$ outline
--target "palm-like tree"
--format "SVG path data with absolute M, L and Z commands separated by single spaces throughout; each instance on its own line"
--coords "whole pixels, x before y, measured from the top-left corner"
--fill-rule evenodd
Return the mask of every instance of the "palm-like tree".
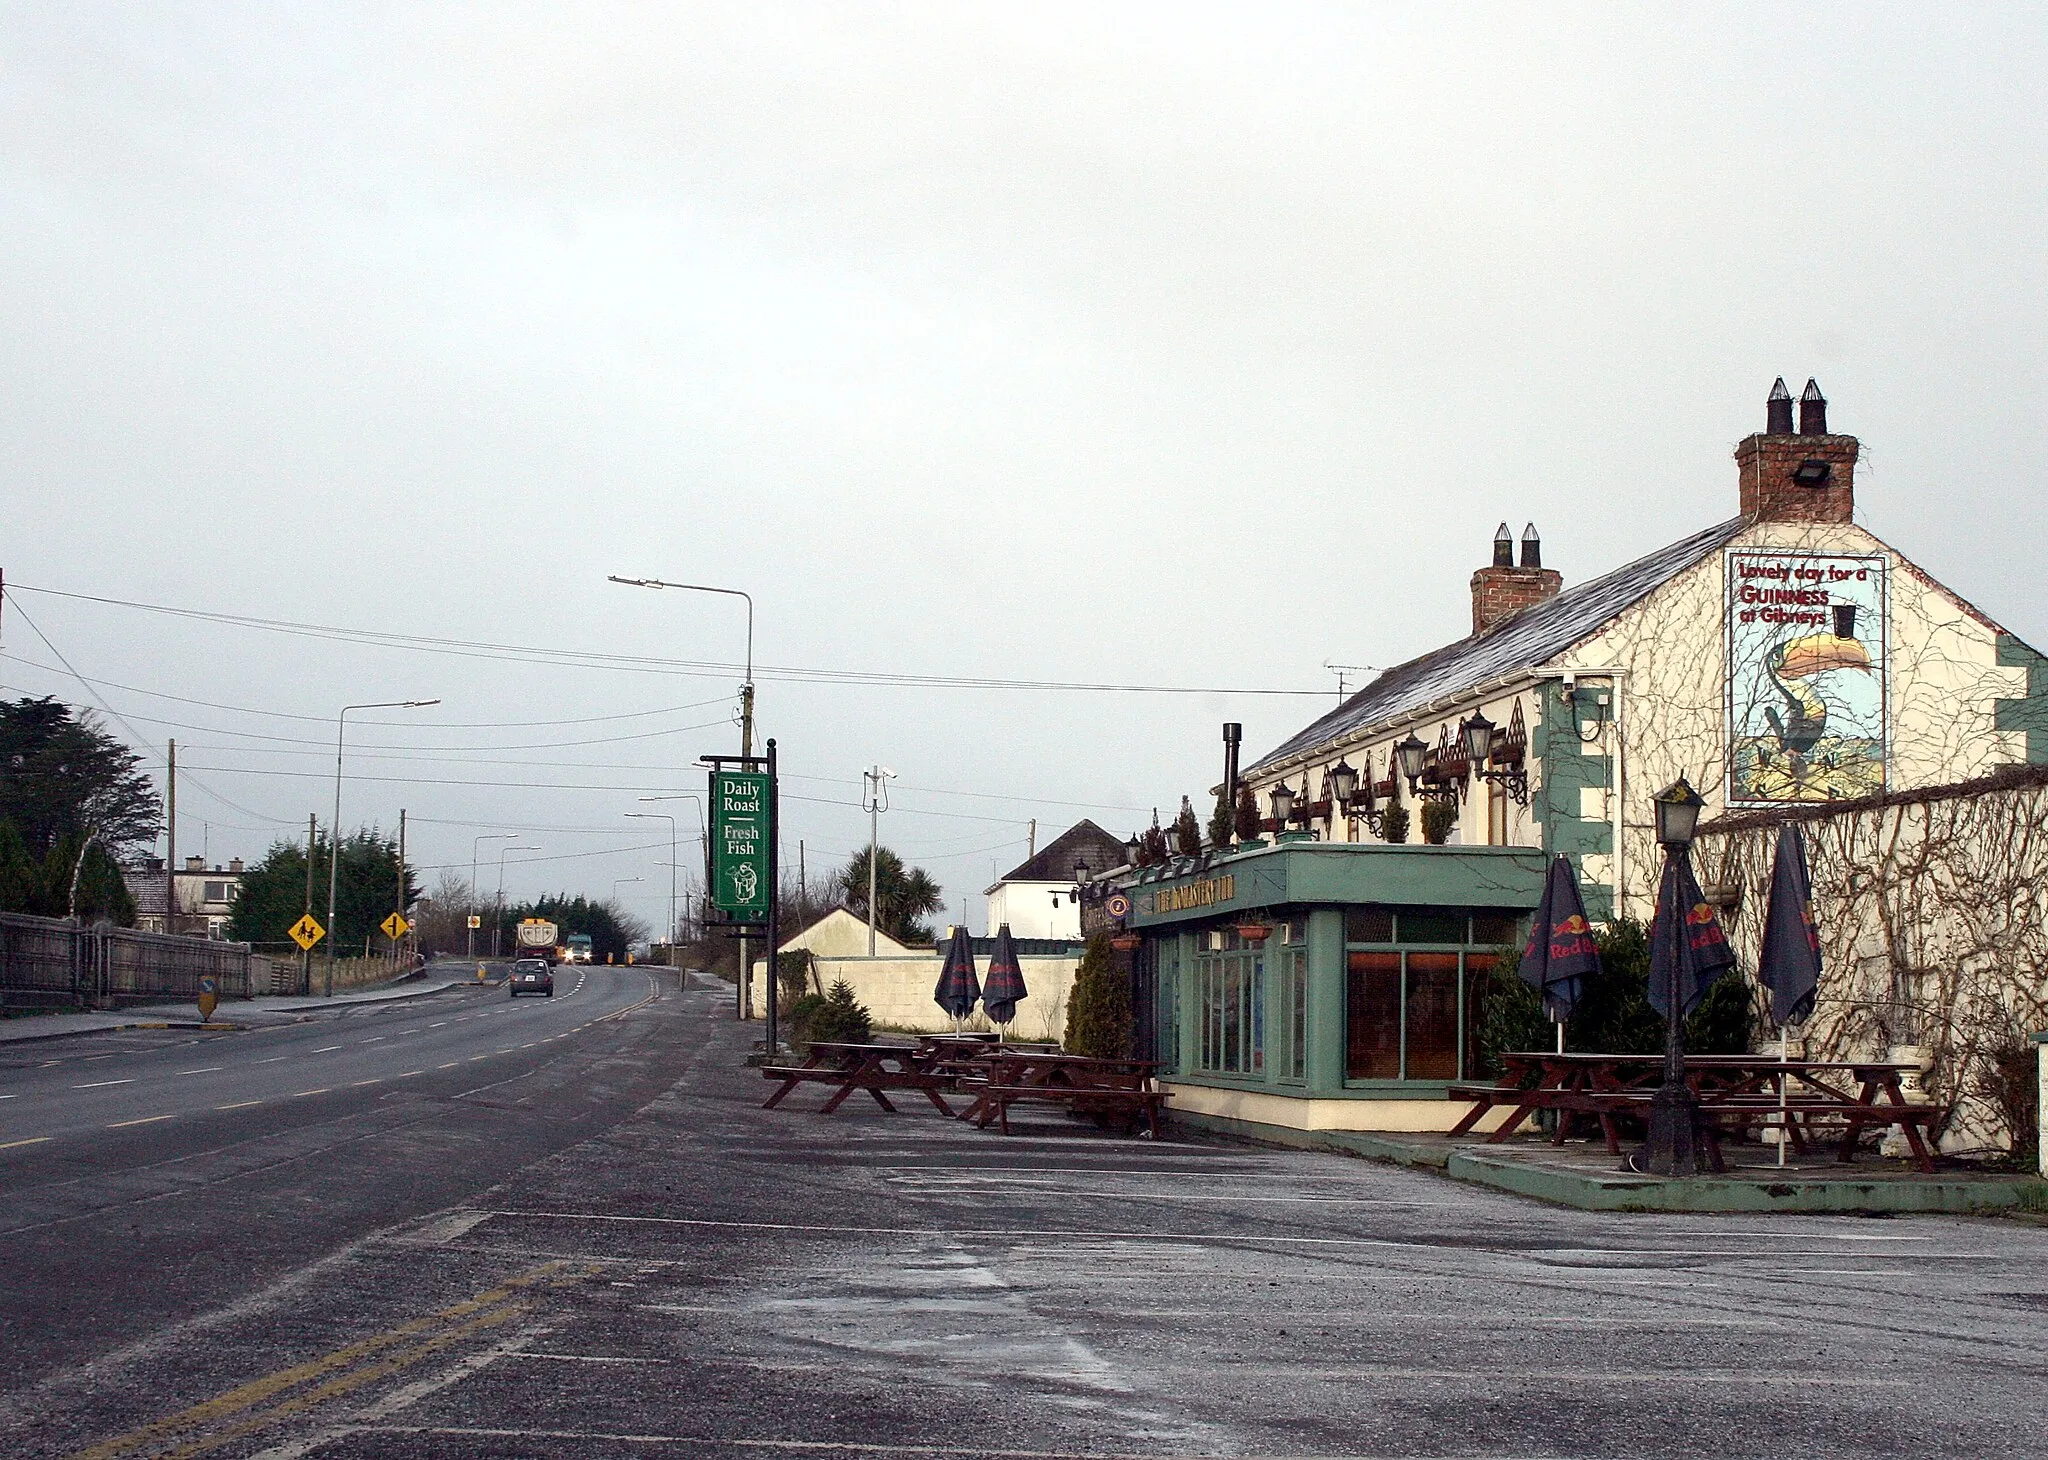
M 921 868 L 907 868 L 900 857 L 887 847 L 880 847 L 875 859 L 877 911 L 875 921 L 878 928 L 900 942 L 914 944 L 931 942 L 933 933 L 927 919 L 944 905 L 941 886 Z M 865 921 L 868 914 L 869 851 L 862 847 L 835 877 L 835 890 L 842 904 Z

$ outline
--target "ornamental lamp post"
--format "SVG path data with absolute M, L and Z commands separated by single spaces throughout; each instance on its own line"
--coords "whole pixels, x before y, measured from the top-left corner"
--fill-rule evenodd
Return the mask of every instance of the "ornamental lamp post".
M 1139 858 L 1142 844 L 1139 835 L 1133 834 L 1125 843 L 1127 866 L 1134 868 L 1139 865 Z
M 1460 724 L 1460 736 L 1465 757 L 1473 768 L 1483 768 L 1490 758 L 1496 727 L 1480 710 L 1475 709 L 1473 715 Z
M 1349 765 L 1347 760 L 1341 760 L 1327 774 L 1327 787 L 1336 804 L 1341 807 L 1350 804 L 1356 792 L 1359 778 L 1357 770 Z
M 1275 785 L 1269 794 L 1272 815 L 1278 830 L 1284 830 L 1290 818 L 1296 798 L 1295 792 L 1284 781 Z
M 1667 1030 L 1662 1082 L 1651 1100 L 1647 1118 L 1647 1139 L 1640 1158 L 1642 1167 L 1656 1174 L 1678 1177 L 1694 1176 L 1699 1172 L 1700 1119 L 1698 1098 L 1685 1079 L 1683 964 L 1686 950 L 1686 909 L 1674 905 L 1664 910 L 1659 922 L 1663 925 Z M 1686 863 L 1704 801 L 1683 776 L 1652 798 L 1658 840 L 1667 855 L 1667 867 Z M 1666 888 L 1675 895 L 1678 879 L 1666 877 Z
M 1412 792 L 1425 769 L 1429 746 L 1411 731 L 1408 736 L 1394 746 L 1393 750 L 1400 773 L 1409 783 Z

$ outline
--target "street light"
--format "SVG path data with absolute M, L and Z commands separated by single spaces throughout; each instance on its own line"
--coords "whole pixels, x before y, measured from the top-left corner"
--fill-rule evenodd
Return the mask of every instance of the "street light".
M 538 845 L 516 845 L 501 848 L 500 859 L 500 872 L 494 906 L 494 913 L 492 933 L 492 957 L 499 957 L 499 941 L 503 910 L 503 890 L 506 855 L 512 850 L 542 850 Z
M 492 834 L 480 834 L 473 839 L 472 876 L 470 887 L 472 902 L 478 902 L 478 874 L 477 867 L 480 841 L 488 839 L 516 841 L 518 833 L 496 833 Z M 474 934 L 475 930 L 472 926 L 468 930 L 467 957 L 474 958 Z
M 745 680 L 742 687 L 742 757 L 752 756 L 754 691 L 753 674 L 753 600 L 746 591 L 722 587 L 669 582 L 651 579 L 630 579 L 608 574 L 608 581 L 626 586 L 636 586 L 654 589 L 675 589 L 738 596 L 747 601 L 747 636 Z
M 323 983 L 323 995 L 331 998 L 333 990 L 333 966 L 338 937 L 336 926 L 336 907 L 338 883 L 338 867 L 341 853 L 340 836 L 341 795 L 343 767 L 343 744 L 346 714 L 353 710 L 379 708 L 415 708 L 436 705 L 442 702 L 438 698 L 397 702 L 378 702 L 348 705 L 341 708 L 337 721 L 337 744 L 334 807 L 334 816 L 331 824 L 330 889 L 327 932 L 330 945 Z
M 1665 947 L 1667 1032 L 1662 1082 L 1650 1102 L 1647 1117 L 1647 1138 L 1642 1154 L 1642 1166 L 1655 1174 L 1680 1177 L 1696 1176 L 1699 1168 L 1700 1118 L 1698 1098 L 1685 1079 L 1683 964 L 1688 933 L 1687 908 L 1673 906 L 1661 909 Z M 1683 776 L 1653 797 L 1657 836 L 1669 863 L 1684 868 L 1704 801 Z M 1674 891 L 1683 878 L 1666 878 L 1666 891 Z
M 623 813 L 630 818 L 663 816 L 671 822 L 670 898 L 669 917 L 669 936 L 672 944 L 677 935 L 675 869 L 677 826 L 675 818 L 664 813 Z M 697 813 L 700 825 L 700 841 L 708 843 L 704 819 L 704 808 L 702 799 L 694 793 L 674 793 L 637 798 L 643 803 L 671 801 L 680 799 L 690 801 Z

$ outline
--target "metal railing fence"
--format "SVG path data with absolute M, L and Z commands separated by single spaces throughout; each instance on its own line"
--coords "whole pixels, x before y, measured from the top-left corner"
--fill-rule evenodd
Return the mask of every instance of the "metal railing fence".
M 220 998 L 244 998 L 271 991 L 272 960 L 253 951 L 249 945 L 119 928 L 105 923 L 92 925 L 15 913 L 0 913 L 0 1003 L 23 1006 L 109 1007 L 117 1003 L 159 999 L 197 999 L 203 977 L 213 976 Z

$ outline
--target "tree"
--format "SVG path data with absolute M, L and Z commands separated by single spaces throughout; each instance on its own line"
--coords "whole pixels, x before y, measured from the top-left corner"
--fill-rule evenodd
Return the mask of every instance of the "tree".
M 1219 789 L 1215 806 L 1208 824 L 1209 845 L 1216 850 L 1227 850 L 1233 843 L 1235 818 L 1227 787 Z
M 1458 808 L 1454 802 L 1432 797 L 1422 803 L 1422 830 L 1425 844 L 1438 846 L 1446 844 L 1452 831 L 1458 825 Z
M 471 946 L 471 935 L 467 923 L 468 916 L 487 911 L 478 903 L 467 877 L 451 868 L 442 871 L 432 891 L 421 898 L 411 919 L 419 946 L 430 953 L 462 953 Z
M 1063 1047 L 1065 1053 L 1116 1059 L 1129 1058 L 1133 1031 L 1133 1017 L 1129 982 L 1105 933 L 1098 932 L 1089 939 L 1068 997 L 1068 1015 Z
M 413 906 L 420 894 L 417 883 L 408 867 L 401 896 L 396 842 L 373 829 L 359 828 L 341 841 L 339 866 L 336 872 L 335 925 L 317 951 L 338 958 L 360 953 L 364 947 L 388 947 L 378 925 L 396 909 Z M 288 945 L 290 928 L 306 910 L 307 862 L 305 845 L 294 840 L 274 842 L 262 860 L 243 873 L 231 927 L 233 938 L 255 944 Z M 334 845 L 324 834 L 316 843 L 313 862 L 313 912 L 317 921 L 327 923 L 327 892 Z
M 115 859 L 155 842 L 162 824 L 159 798 L 134 751 L 100 730 L 91 713 L 74 715 L 69 707 L 47 697 L 0 703 L 0 818 L 13 822 L 30 857 L 40 862 L 67 836 L 80 841 L 94 830 Z
M 86 922 L 108 921 L 120 926 L 134 926 L 135 907 L 117 862 L 98 839 L 85 844 L 77 834 L 61 837 L 40 860 L 31 855 L 15 825 L 0 819 L 0 910 L 57 918 L 75 916 Z
M 1604 1053 L 1655 1054 L 1665 1049 L 1666 1021 L 1649 1002 L 1650 951 L 1647 928 L 1637 919 L 1616 919 L 1594 936 L 1601 960 L 1600 972 L 1582 981 L 1578 1005 L 1566 1028 L 1569 1049 Z M 1717 980 L 1686 1021 L 1686 1048 L 1692 1054 L 1747 1054 L 1751 1037 L 1750 992 L 1744 980 L 1732 969 Z
M 1198 857 L 1202 851 L 1202 830 L 1194 812 L 1189 798 L 1184 794 L 1180 810 L 1173 823 L 1172 832 L 1175 850 L 1178 855 L 1185 857 Z
M 900 857 L 887 847 L 880 847 L 875 859 L 877 912 L 875 920 L 878 929 L 904 944 L 927 944 L 933 940 L 933 930 L 926 920 L 944 905 L 941 886 L 920 868 L 906 868 Z M 869 849 L 861 847 L 835 878 L 835 890 L 845 906 L 864 921 L 868 915 Z
M 1392 790 L 1382 816 L 1381 828 L 1384 839 L 1388 844 L 1402 844 L 1406 842 L 1410 823 L 1410 814 L 1401 801 L 1399 776 L 1392 777 Z
M 1170 854 L 1165 833 L 1161 828 L 1155 807 L 1151 825 L 1141 834 L 1141 863 L 1145 865 L 1157 865 L 1165 862 Z
M 1245 841 L 1258 838 L 1262 830 L 1262 820 L 1252 788 L 1247 784 L 1240 787 L 1234 818 L 1234 829 L 1238 840 Z

